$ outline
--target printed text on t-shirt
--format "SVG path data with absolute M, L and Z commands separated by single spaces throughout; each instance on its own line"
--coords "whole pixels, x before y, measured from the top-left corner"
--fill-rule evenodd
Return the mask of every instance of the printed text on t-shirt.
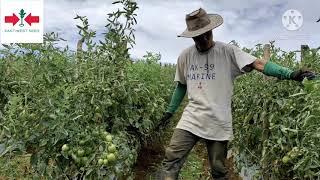
M 214 80 L 215 78 L 215 65 L 213 64 L 204 64 L 203 66 L 198 64 L 191 64 L 188 69 L 187 80 Z

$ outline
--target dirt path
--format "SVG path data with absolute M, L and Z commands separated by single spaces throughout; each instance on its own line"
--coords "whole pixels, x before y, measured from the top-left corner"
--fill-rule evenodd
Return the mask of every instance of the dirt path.
M 164 146 L 158 143 L 157 143 L 155 144 L 151 144 L 153 145 L 143 147 L 139 154 L 136 165 L 134 168 L 135 176 L 135 180 L 147 180 L 151 179 L 152 174 L 158 170 L 160 166 L 164 156 L 165 152 Z

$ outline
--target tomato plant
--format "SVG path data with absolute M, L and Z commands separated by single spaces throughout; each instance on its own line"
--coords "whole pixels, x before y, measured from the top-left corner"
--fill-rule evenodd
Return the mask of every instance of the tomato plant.
M 104 39 L 98 44 L 92 42 L 97 33 L 90 29 L 88 19 L 79 15 L 75 19 L 82 21 L 82 25 L 78 25 L 80 35 L 87 48 L 74 53 L 67 48 L 59 48 L 54 45 L 61 39 L 56 33 L 46 34 L 44 44 L 12 44 L 2 51 L 0 73 L 1 71 L 0 105 L 1 155 L 26 153 L 31 154 L 30 163 L 37 174 L 41 176 L 60 178 L 80 178 L 103 179 L 115 177 L 130 177 L 132 167 L 135 163 L 141 144 L 145 139 L 153 134 L 165 108 L 174 86 L 173 77 L 175 68 L 159 66 L 159 55 L 148 53 L 144 58 L 132 64 L 130 57 L 129 50 L 134 44 L 133 26 L 136 24 L 135 11 L 138 7 L 134 1 L 123 0 L 114 2 L 121 5 L 123 9 L 109 14 Z
M 233 147 L 239 156 L 246 155 L 245 163 L 238 161 L 239 167 L 249 164 L 254 164 L 260 166 L 260 170 L 266 172 L 266 175 L 273 179 L 291 178 L 301 179 L 308 178 L 312 179 L 320 176 L 320 162 L 318 157 L 320 153 L 319 131 L 317 123 L 320 116 L 319 105 L 319 80 L 311 81 L 305 81 L 301 83 L 286 80 L 282 81 L 272 78 L 266 78 L 261 74 L 253 72 L 242 77 L 237 80 L 233 100 L 233 111 L 235 134 L 235 139 L 233 142 Z M 306 67 L 314 71 L 319 72 L 320 68 L 319 64 L 320 60 L 319 54 L 313 50 L 307 52 L 303 62 L 297 62 L 295 59 L 295 53 L 289 52 L 284 52 L 279 49 L 272 46 L 272 53 L 271 60 L 288 67 L 295 69 Z M 259 57 L 263 54 L 263 50 L 260 45 L 253 49 L 245 49 L 249 52 Z M 268 165 L 263 169 L 264 164 Z

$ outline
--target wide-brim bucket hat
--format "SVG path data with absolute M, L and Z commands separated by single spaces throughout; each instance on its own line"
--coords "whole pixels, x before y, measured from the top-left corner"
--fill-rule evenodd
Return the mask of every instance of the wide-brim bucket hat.
M 177 36 L 179 37 L 183 37 L 190 38 L 198 36 L 206 32 L 216 28 L 223 24 L 223 17 L 218 14 L 207 14 L 205 10 L 201 8 L 197 9 L 199 10 L 194 11 L 191 13 L 186 15 L 186 23 L 187 27 L 185 31 L 181 34 Z

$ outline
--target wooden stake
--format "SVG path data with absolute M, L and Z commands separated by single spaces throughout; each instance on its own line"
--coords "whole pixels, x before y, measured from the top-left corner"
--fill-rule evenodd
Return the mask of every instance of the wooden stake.
M 271 54 L 271 50 L 270 50 L 271 48 L 270 44 L 265 44 L 264 47 L 263 60 L 268 61 L 270 60 Z M 265 76 L 264 77 L 265 80 L 269 79 L 269 77 Z
M 305 56 L 305 52 L 309 50 L 310 49 L 308 45 L 301 45 L 301 62 L 302 62 Z
M 269 61 L 269 60 L 271 56 L 271 49 L 270 51 L 271 47 L 270 44 L 265 44 L 264 47 L 264 51 L 263 58 L 264 60 Z
M 77 51 L 76 55 L 77 53 L 77 58 L 80 58 L 80 54 L 81 54 L 83 50 L 82 47 L 84 40 L 84 38 L 82 38 L 78 41 L 77 46 Z

